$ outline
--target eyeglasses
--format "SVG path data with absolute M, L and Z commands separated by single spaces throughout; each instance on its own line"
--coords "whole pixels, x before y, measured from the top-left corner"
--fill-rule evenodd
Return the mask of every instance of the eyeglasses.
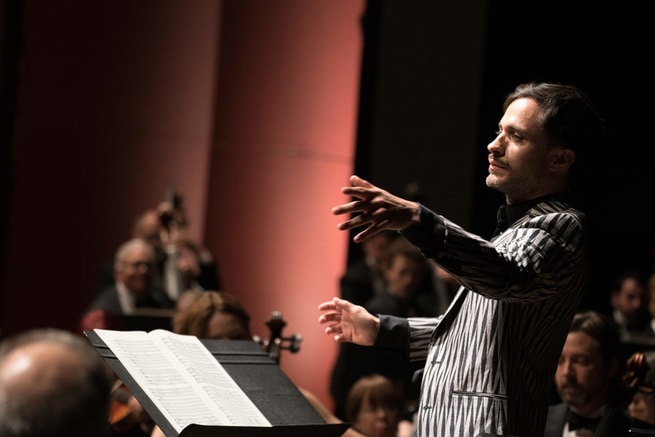
M 122 263 L 131 267 L 135 269 L 138 269 L 144 267 L 149 269 L 153 267 L 155 263 L 144 261 L 139 261 L 131 262 L 123 261 Z

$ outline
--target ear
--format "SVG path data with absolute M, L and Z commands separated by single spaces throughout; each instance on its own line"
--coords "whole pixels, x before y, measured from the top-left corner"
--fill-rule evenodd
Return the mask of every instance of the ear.
M 575 161 L 575 152 L 569 148 L 561 147 L 556 147 L 550 151 L 550 169 L 555 172 L 567 171 L 571 167 Z

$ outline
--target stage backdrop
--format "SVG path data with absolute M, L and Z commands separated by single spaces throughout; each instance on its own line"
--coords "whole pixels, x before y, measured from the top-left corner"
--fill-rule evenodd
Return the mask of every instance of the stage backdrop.
M 128 1 L 94 2 L 25 0 L 24 4 L 15 112 L 12 116 L 13 140 L 9 155 L 6 218 L 0 321 L 3 337 L 40 325 L 74 329 L 80 315 L 97 291 L 99 266 L 111 260 L 115 250 L 127 237 L 136 214 L 163 201 L 166 188 L 173 185 L 183 197 L 190 218 L 191 233 L 216 255 L 225 289 L 241 299 L 251 314 L 253 333 L 268 337 L 266 322 L 273 310 L 280 310 L 288 324 L 283 333 L 303 336 L 299 353 L 282 355 L 281 365 L 294 382 L 316 393 L 329 406 L 328 377 L 337 349 L 318 324 L 317 304 L 338 294 L 337 280 L 345 267 L 347 235 L 338 231 L 330 207 L 345 200 L 338 191 L 352 173 L 362 44 L 360 22 L 365 0 L 217 1 L 213 0 L 138 2 Z

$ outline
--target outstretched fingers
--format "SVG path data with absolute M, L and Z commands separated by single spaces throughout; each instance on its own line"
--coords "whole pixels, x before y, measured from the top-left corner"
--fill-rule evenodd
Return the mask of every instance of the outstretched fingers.
M 341 313 L 336 303 L 336 299 L 328 302 L 321 303 L 318 308 L 320 311 L 324 311 L 324 313 L 320 315 L 318 320 L 321 325 L 326 325 L 324 332 L 328 335 L 332 335 L 335 342 L 341 342 L 344 340 L 343 331 L 341 324 Z

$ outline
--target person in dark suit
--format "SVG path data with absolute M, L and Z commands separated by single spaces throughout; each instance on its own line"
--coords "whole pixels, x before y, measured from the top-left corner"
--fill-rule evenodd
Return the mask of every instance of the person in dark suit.
M 189 236 L 187 215 L 180 196 L 174 196 L 175 200 L 161 202 L 156 208 L 150 208 L 137 215 L 131 227 L 130 238 L 141 238 L 147 241 L 153 248 L 155 252 L 157 275 L 154 282 L 166 290 L 172 300 L 176 300 L 178 295 L 189 288 L 194 288 L 208 290 L 218 290 L 222 288 L 217 262 L 211 252 Z M 99 273 L 99 280 L 101 289 L 113 285 L 115 280 L 113 261 L 101 266 Z
M 610 303 L 612 310 L 611 316 L 620 329 L 623 341 L 639 340 L 650 329 L 649 320 L 648 303 L 649 299 L 648 290 L 642 273 L 637 270 L 628 270 L 618 275 L 614 279 L 610 297 Z
M 549 407 L 544 437 L 565 437 L 571 435 L 593 435 L 597 437 L 614 437 L 627 436 L 631 421 L 625 413 L 630 394 L 622 382 L 625 358 L 618 327 L 608 316 L 595 311 L 584 311 L 576 314 L 569 330 L 558 364 L 554 380 L 561 402 Z
M 129 328 L 127 316 L 137 315 L 145 309 L 154 310 L 169 310 L 171 317 L 174 303 L 163 289 L 155 284 L 154 280 L 156 273 L 156 257 L 152 246 L 145 240 L 141 238 L 133 238 L 122 244 L 117 250 L 114 261 L 114 284 L 103 288 L 83 313 L 79 322 L 79 330 L 106 329 L 123 330 Z
M 429 318 L 402 318 L 386 315 L 372 315 L 363 307 L 336 297 L 319 305 L 319 322 L 335 341 L 394 349 L 406 359 L 424 366 L 416 426 L 416 437 L 454 437 L 486 435 L 533 437 L 543 433 L 554 372 L 572 319 L 580 304 L 589 277 L 586 215 L 574 203 L 571 196 L 573 169 L 583 162 L 584 151 L 601 148 L 604 134 L 603 122 L 585 95 L 574 86 L 550 83 L 526 83 L 518 86 L 506 97 L 496 136 L 487 146 L 489 164 L 486 185 L 503 193 L 506 199 L 498 214 L 500 225 L 491 240 L 469 233 L 453 222 L 417 202 L 398 197 L 355 175 L 341 191 L 350 201 L 332 208 L 333 214 L 349 216 L 337 227 L 343 231 L 364 228 L 354 236 L 354 242 L 361 242 L 383 230 L 396 230 L 454 276 L 462 286 L 443 316 Z

